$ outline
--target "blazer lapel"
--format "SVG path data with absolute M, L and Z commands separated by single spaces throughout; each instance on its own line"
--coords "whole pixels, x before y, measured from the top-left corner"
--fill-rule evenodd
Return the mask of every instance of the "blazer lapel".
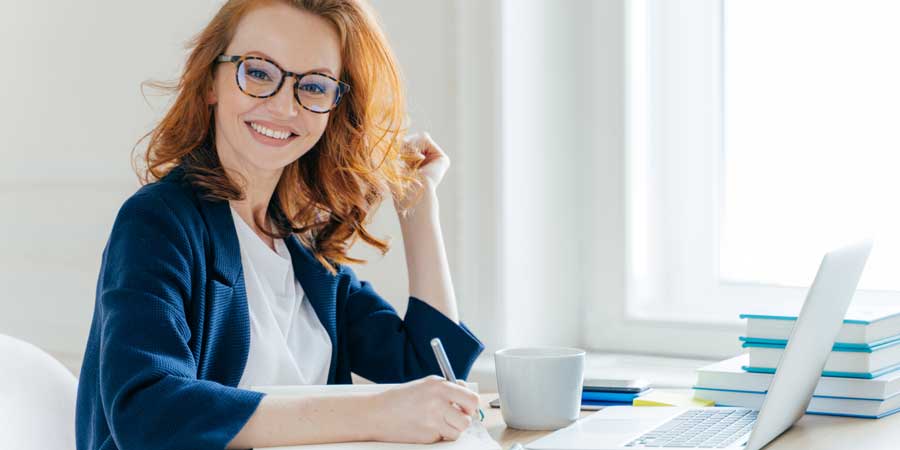
M 246 292 L 242 277 L 242 268 L 239 243 L 228 201 L 211 202 L 198 197 L 199 208 L 204 217 L 211 243 L 213 266 L 212 271 L 221 281 L 234 288 L 234 292 L 230 302 L 235 298 L 245 299 L 236 306 L 236 320 L 248 325 L 237 330 L 243 343 L 243 355 L 240 370 L 241 374 L 245 366 L 250 343 L 249 313 L 246 297 Z M 300 282 L 318 317 L 329 335 L 332 346 L 332 353 L 328 380 L 329 384 L 334 383 L 338 348 L 336 328 L 336 311 L 337 277 L 333 276 L 317 261 L 309 250 L 293 234 L 284 240 L 291 254 L 295 278 Z M 171 171 L 167 177 L 182 178 L 184 173 L 180 165 Z
M 230 286 L 234 286 L 242 270 L 239 242 L 237 236 L 228 201 L 209 201 L 195 195 L 198 206 L 205 221 L 212 251 L 213 265 L 212 272 L 217 275 L 220 281 L 224 282 Z M 184 178 L 184 169 L 181 165 L 172 170 L 164 178 L 173 177 L 175 182 L 188 183 Z
M 331 361 L 328 379 L 329 385 L 334 382 L 338 348 L 336 330 L 336 312 L 337 278 L 329 273 L 314 257 L 312 253 L 302 244 L 296 236 L 292 234 L 284 240 L 291 255 L 295 277 L 300 282 L 320 321 L 328 333 L 332 343 Z

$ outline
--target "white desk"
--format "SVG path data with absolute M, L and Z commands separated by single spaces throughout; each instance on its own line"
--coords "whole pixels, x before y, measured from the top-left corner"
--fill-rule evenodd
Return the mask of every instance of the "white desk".
M 900 412 L 891 416 L 875 420 L 826 416 L 806 415 L 793 427 L 767 446 L 764 450 L 895 450 L 900 449 Z M 509 448 L 516 442 L 525 444 L 547 434 L 548 432 L 515 430 L 506 427 L 499 409 L 489 407 L 488 402 L 497 397 L 496 393 L 481 394 L 481 405 L 485 413 L 485 425 L 492 437 L 499 442 L 504 450 Z M 583 417 L 592 412 L 581 412 Z

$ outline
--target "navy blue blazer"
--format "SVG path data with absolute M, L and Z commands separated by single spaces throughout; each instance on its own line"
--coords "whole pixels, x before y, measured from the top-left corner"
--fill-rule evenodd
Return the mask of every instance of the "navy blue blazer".
M 78 386 L 76 413 L 77 450 L 116 449 L 222 449 L 240 430 L 263 398 L 262 393 L 236 388 L 246 364 L 250 337 L 249 316 L 238 241 L 228 202 L 202 200 L 185 180 L 180 166 L 157 182 L 143 186 L 121 206 L 103 253 L 96 293 L 95 307 Z M 465 378 L 483 345 L 464 324 L 457 324 L 421 300 L 410 297 L 404 318 L 347 266 L 340 266 L 337 275 L 330 274 L 294 235 L 286 239 L 294 271 L 331 340 L 333 350 L 328 379 L 329 384 L 351 384 L 351 371 L 375 382 L 402 382 L 441 372 L 428 343 L 432 337 L 441 337 L 458 377 Z

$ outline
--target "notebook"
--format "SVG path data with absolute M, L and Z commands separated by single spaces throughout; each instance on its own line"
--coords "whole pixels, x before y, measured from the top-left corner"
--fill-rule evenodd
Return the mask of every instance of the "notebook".
M 702 388 L 723 390 L 761 392 L 766 392 L 773 378 L 773 374 L 747 372 L 741 368 L 749 364 L 749 356 L 745 354 L 697 369 L 697 379 L 696 386 Z M 882 400 L 891 396 L 900 394 L 900 370 L 872 379 L 868 379 L 837 377 L 821 377 L 813 395 L 822 396 L 859 398 Z
M 891 415 L 900 411 L 900 395 L 895 395 L 884 400 L 834 397 L 813 396 L 807 407 L 806 413 L 810 414 L 843 416 L 876 419 Z M 762 407 L 766 392 L 730 391 L 695 387 L 696 395 L 715 402 L 717 406 L 743 407 L 758 410 Z
M 823 370 L 823 376 L 861 378 L 871 379 L 890 373 L 900 369 L 900 341 L 895 341 L 891 343 L 875 346 L 870 349 L 859 349 L 842 347 L 833 349 L 829 355 Z M 783 346 L 744 342 L 743 347 L 748 349 L 749 363 L 745 370 L 756 372 L 773 372 L 784 351 Z
M 356 442 L 275 447 L 267 447 L 271 450 L 359 450 L 363 449 L 382 450 L 501 450 L 501 446 L 491 437 L 481 422 L 476 420 L 456 441 L 443 441 L 433 444 L 412 444 L 373 442 Z M 273 395 L 291 395 L 295 396 L 314 395 L 330 395 L 380 392 L 398 385 L 392 384 L 363 384 L 361 385 L 315 385 L 293 386 L 253 386 L 252 390 Z M 468 388 L 477 392 L 477 383 L 467 383 Z
M 888 305 L 877 305 L 855 304 L 850 306 L 838 336 L 835 341 L 838 346 L 859 346 L 863 347 L 881 344 L 900 339 L 900 306 L 892 304 Z M 787 339 L 796 320 L 796 312 L 790 312 L 782 311 L 780 307 L 774 307 L 773 311 L 762 312 L 753 314 L 740 314 L 741 319 L 747 319 L 747 339 L 764 342 L 784 344 Z

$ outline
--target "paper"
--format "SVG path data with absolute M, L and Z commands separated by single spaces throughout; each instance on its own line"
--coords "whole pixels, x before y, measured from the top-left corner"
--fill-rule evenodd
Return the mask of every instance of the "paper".
M 443 441 L 432 444 L 412 444 L 373 442 L 358 442 L 304 445 L 295 446 L 273 447 L 267 448 L 271 450 L 352 450 L 363 449 L 386 450 L 500 450 L 501 446 L 491 437 L 481 422 L 473 421 L 469 428 L 461 434 L 456 441 Z M 321 385 L 299 386 L 267 386 L 253 387 L 250 389 L 272 395 L 329 395 L 379 392 L 398 385 L 390 384 L 364 384 L 362 385 Z M 478 388 L 476 383 L 467 383 L 467 387 L 477 393 Z
M 491 438 L 481 422 L 476 421 L 455 441 L 443 441 L 432 444 L 413 444 L 370 442 L 360 442 L 306 445 L 268 448 L 270 450 L 354 450 L 361 449 L 384 450 L 501 450 L 500 445 Z

